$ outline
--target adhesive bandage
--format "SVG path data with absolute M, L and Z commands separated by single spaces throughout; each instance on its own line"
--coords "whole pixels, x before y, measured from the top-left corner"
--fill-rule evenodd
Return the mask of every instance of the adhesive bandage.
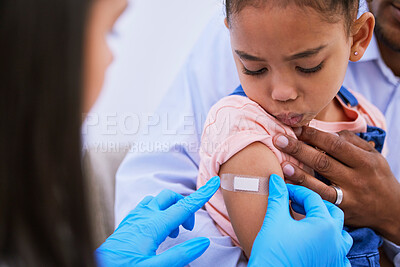
M 269 189 L 268 191 L 269 177 L 260 177 L 244 175 L 230 174 L 220 174 L 221 182 L 221 188 L 228 191 L 235 192 L 242 192 L 258 194 L 264 195 L 268 195 Z

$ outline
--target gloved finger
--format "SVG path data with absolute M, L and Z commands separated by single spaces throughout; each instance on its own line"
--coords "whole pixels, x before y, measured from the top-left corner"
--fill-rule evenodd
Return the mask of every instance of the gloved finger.
M 154 204 L 152 205 L 158 205 L 159 210 L 164 210 L 168 208 L 172 205 L 177 203 L 180 200 L 184 198 L 183 196 L 179 194 L 169 190 L 163 190 L 162 192 L 157 195 L 154 199 Z M 195 221 L 194 214 L 188 218 L 182 225 L 185 229 L 189 230 L 193 230 Z
M 147 196 L 145 197 L 144 197 L 140 203 L 137 205 L 143 205 L 143 206 L 148 204 L 154 197 L 152 196 Z
M 132 215 L 133 214 L 134 214 L 140 209 L 141 209 L 149 203 L 154 197 L 152 196 L 147 196 L 145 197 L 144 197 L 134 209 L 130 211 L 120 223 L 117 228 L 116 230 L 118 230 L 125 225 L 126 221 L 128 221 Z
M 342 210 L 335 205 L 329 202 L 330 201 L 323 200 L 330 214 L 337 224 L 337 226 L 341 229 L 343 228 L 344 222 L 344 214 Z
M 202 255 L 206 251 L 210 244 L 210 240 L 208 238 L 200 237 L 199 238 L 195 238 L 175 246 L 160 254 L 149 259 L 144 262 L 144 266 L 158 266 L 181 267 L 187 265 Z
M 316 193 L 304 187 L 295 185 L 287 184 L 287 187 L 289 192 L 289 196 L 291 201 L 296 203 L 304 208 L 305 213 L 306 217 L 317 217 L 322 218 L 331 217 L 326 206 L 320 196 Z
M 266 215 L 264 219 L 264 224 L 262 225 L 267 225 L 267 222 L 272 218 L 281 218 L 283 217 L 290 218 L 289 205 L 289 197 L 287 188 L 283 178 L 275 174 L 271 174 L 269 182 L 269 193 L 267 211 Z
M 291 202 L 291 206 L 293 210 L 297 213 L 304 215 L 306 215 L 306 213 L 303 206 L 302 206 L 295 202 Z
M 170 239 L 171 238 L 176 238 L 179 234 L 179 227 L 175 229 L 169 234 Z
M 195 223 L 195 214 L 192 214 L 182 225 L 184 228 L 190 231 L 192 231 L 194 227 Z
M 219 188 L 220 184 L 220 178 L 217 176 L 210 179 L 207 184 L 202 187 L 195 192 L 188 196 L 183 199 L 179 200 L 175 205 L 173 205 L 164 211 L 165 215 L 169 217 L 170 227 L 174 229 L 187 220 L 211 198 Z
M 345 265 L 343 266 L 348 267 L 352 267 L 352 266 L 348 258 L 346 256 L 345 261 Z
M 163 190 L 155 197 L 148 203 L 148 206 L 156 210 L 164 210 L 176 203 L 181 199 L 183 198 L 183 196 L 170 190 Z
M 346 245 L 346 253 L 347 251 L 346 256 L 347 254 L 350 250 L 353 245 L 353 239 L 349 233 L 347 231 L 343 230 L 342 231 L 342 236 L 344 241 Z

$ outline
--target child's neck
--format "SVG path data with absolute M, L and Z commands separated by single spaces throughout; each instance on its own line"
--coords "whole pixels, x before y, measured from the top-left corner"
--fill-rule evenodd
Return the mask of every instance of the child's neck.
M 315 118 L 316 119 L 321 121 L 332 122 L 346 121 L 350 121 L 350 120 L 346 115 L 344 112 L 343 108 L 338 99 L 335 97 Z

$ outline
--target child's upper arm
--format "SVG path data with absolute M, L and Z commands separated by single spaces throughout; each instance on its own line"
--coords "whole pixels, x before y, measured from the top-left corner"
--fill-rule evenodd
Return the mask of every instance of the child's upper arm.
M 222 190 L 224 199 L 232 225 L 240 243 L 247 256 L 250 256 L 252 245 L 261 227 L 266 213 L 268 196 L 249 193 L 233 192 Z M 278 160 L 273 152 L 267 146 L 260 142 L 256 142 L 249 145 L 237 153 L 220 167 L 219 175 L 226 173 L 247 175 L 264 177 L 268 177 L 272 174 L 277 174 L 283 178 L 282 170 Z
M 240 96 L 229 96 L 222 99 L 212 107 L 208 115 L 204 126 L 200 153 L 201 161 L 199 168 L 198 186 L 204 185 L 209 178 L 219 174 L 227 173 L 253 176 L 268 177 L 273 173 L 283 177 L 280 162 L 290 161 L 294 164 L 302 166 L 299 162 L 289 156 L 282 153 L 273 146 L 272 138 L 278 133 L 283 133 L 295 137 L 292 129 L 280 123 L 260 106 L 248 98 Z M 247 256 L 250 255 L 252 245 L 265 217 L 268 196 L 248 193 L 237 193 L 219 190 L 206 205 L 207 210 L 222 232 L 232 237 L 234 241 L 239 241 Z

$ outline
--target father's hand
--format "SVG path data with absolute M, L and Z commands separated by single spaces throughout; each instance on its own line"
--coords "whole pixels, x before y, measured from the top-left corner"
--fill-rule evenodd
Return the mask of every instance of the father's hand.
M 343 190 L 343 202 L 338 206 L 344 210 L 346 224 L 358 227 L 369 227 L 375 229 L 382 235 L 395 243 L 400 244 L 400 184 L 393 175 L 387 162 L 383 156 L 375 150 L 373 146 L 352 133 L 345 131 L 340 132 L 337 136 L 330 133 L 325 133 L 309 127 L 305 127 L 295 130 L 300 141 L 285 135 L 279 135 L 274 138 L 274 143 L 277 148 L 304 163 L 328 179 Z M 331 202 L 336 202 L 336 190 L 328 186 L 291 163 L 285 162 L 281 165 L 286 178 L 296 184 L 302 185 L 320 194 L 322 198 Z M 312 146 L 320 148 L 315 150 Z

